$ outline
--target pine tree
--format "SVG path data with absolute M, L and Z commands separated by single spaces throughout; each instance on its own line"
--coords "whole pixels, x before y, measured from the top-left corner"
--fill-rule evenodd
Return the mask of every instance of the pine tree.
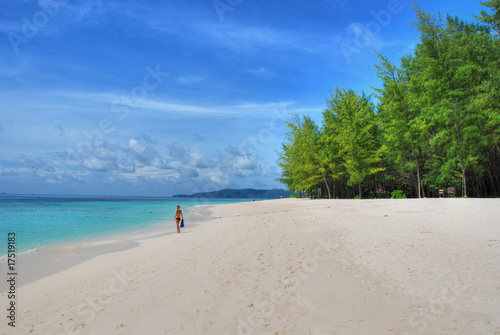
M 462 191 L 463 196 L 467 196 L 467 174 L 469 169 L 476 166 L 484 145 L 484 138 L 480 136 L 480 128 L 484 119 L 483 113 L 474 102 L 475 98 L 474 94 L 481 82 L 484 72 L 481 66 L 477 64 L 478 50 L 474 50 L 474 39 L 480 34 L 484 33 L 481 27 L 448 17 L 444 25 L 441 18 L 422 11 L 416 7 L 417 19 L 416 25 L 421 34 L 421 43 L 416 47 L 414 60 L 418 67 L 419 76 L 412 78 L 413 92 L 429 123 L 432 128 L 433 135 L 430 140 L 434 157 L 433 168 L 439 168 L 440 172 L 439 178 L 444 182 L 452 175 L 461 179 Z
M 410 71 L 407 69 L 400 69 L 395 66 L 386 58 L 379 54 L 380 66 L 375 66 L 377 70 L 377 75 L 383 82 L 383 89 L 376 89 L 381 104 L 378 108 L 378 115 L 381 121 L 388 159 L 401 169 L 401 175 L 406 171 L 415 171 L 417 193 L 419 198 L 425 197 L 425 193 L 422 183 L 422 168 L 424 164 L 423 151 L 422 147 L 424 142 L 424 122 L 421 115 L 420 110 L 412 105 L 409 90 Z M 411 64 L 411 57 L 403 58 L 403 64 Z
M 350 186 L 357 185 L 359 197 L 362 198 L 362 187 L 363 183 L 367 177 L 385 169 L 380 165 L 382 153 L 380 145 L 380 136 L 376 116 L 374 110 L 374 106 L 365 95 L 359 96 L 352 90 L 348 90 L 336 88 L 334 93 L 328 101 L 329 107 L 324 113 L 325 126 L 330 128 L 329 131 L 333 136 L 332 140 L 339 150 L 338 155 L 342 158 L 342 162 L 345 173 L 348 177 L 347 184 Z
M 500 34 L 500 0 L 489 0 L 491 1 L 480 2 L 483 6 L 488 7 L 491 12 L 486 11 L 484 9 L 480 11 L 480 16 L 476 16 L 480 21 L 490 26 L 495 30 L 496 30 L 497 34 Z
M 310 117 L 305 116 L 301 118 L 299 115 L 294 115 L 292 122 L 286 122 L 290 130 L 287 134 L 288 142 L 282 145 L 282 151 L 279 155 L 279 159 L 278 164 L 283 170 L 282 178 L 277 179 L 281 182 L 286 185 L 288 189 L 299 192 L 302 191 L 310 191 L 323 180 L 319 167 L 318 157 L 316 152 L 318 137 L 318 128 Z

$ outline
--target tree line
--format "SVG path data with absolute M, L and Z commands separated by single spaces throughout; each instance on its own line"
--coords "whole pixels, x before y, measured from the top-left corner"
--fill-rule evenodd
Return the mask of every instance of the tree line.
M 420 33 L 420 41 L 411 54 L 402 58 L 400 64 L 396 65 L 378 53 L 379 64 L 375 65 L 377 76 L 382 82 L 382 86 L 373 90 L 378 103 L 374 104 L 371 96 L 349 89 L 335 88 L 327 102 L 320 128 L 309 116 L 294 115 L 288 126 L 287 138 L 279 152 L 278 164 L 282 170 L 280 181 L 290 190 L 316 196 L 339 198 L 389 197 L 392 191 L 401 190 L 409 197 L 436 197 L 439 189 L 455 187 L 459 197 L 499 197 L 500 187 L 500 0 L 481 2 L 484 7 L 476 18 L 478 22 L 467 22 L 458 18 L 425 12 L 414 4 L 416 20 L 413 24 Z

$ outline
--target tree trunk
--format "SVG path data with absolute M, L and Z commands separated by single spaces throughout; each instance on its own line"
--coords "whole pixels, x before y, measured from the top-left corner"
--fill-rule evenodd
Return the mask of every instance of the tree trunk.
M 463 160 L 462 144 L 461 141 L 459 118 L 457 111 L 455 99 L 453 96 L 453 110 L 456 118 L 455 123 L 457 133 L 457 137 L 459 148 L 459 153 L 462 172 L 463 183 L 462 184 L 462 196 L 467 198 L 466 178 L 464 161 Z
M 414 158 L 417 166 L 417 173 L 418 193 L 418 198 L 422 198 L 421 187 L 423 192 L 423 187 L 421 184 L 420 164 L 419 161 L 417 154 L 414 154 Z M 415 144 L 414 142 L 412 133 L 410 131 L 410 139 L 413 151 L 414 153 L 415 151 Z M 408 115 L 407 110 L 405 116 L 407 123 L 409 123 Z M 425 197 L 425 193 L 423 196 Z
M 495 182 L 494 181 L 491 173 L 491 169 L 489 167 L 488 170 L 488 174 L 490 178 L 491 182 L 493 197 L 497 197 L 498 193 L 495 186 Z
M 322 172 L 323 178 L 327 189 L 328 195 L 328 199 L 331 199 L 331 195 L 329 186 L 324 172 Z
M 418 194 L 418 198 L 422 198 L 421 193 L 421 184 L 420 171 L 419 162 L 417 158 L 416 161 L 417 168 L 417 172 Z
M 467 189 L 466 182 L 465 167 L 462 167 L 463 177 L 463 186 L 462 184 L 463 194 L 462 192 L 463 197 L 467 197 Z

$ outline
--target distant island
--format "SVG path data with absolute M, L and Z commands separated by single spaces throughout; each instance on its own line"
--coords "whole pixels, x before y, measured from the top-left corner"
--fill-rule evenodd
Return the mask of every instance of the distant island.
M 172 196 L 175 198 L 236 198 L 245 199 L 249 198 L 260 199 L 277 199 L 283 196 L 283 198 L 289 198 L 292 192 L 281 189 L 264 190 L 252 189 L 224 189 L 219 191 L 207 192 L 196 193 L 189 195 L 180 194 Z

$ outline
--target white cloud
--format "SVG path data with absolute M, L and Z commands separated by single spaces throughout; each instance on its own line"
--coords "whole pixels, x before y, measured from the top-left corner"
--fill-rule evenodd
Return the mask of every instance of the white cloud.
M 138 154 L 142 154 L 145 152 L 146 148 L 139 145 L 136 139 L 130 139 L 129 142 L 129 146 L 134 152 Z
M 157 179 L 165 180 L 176 181 L 180 178 L 181 174 L 173 170 L 166 170 L 157 168 L 152 166 L 149 166 L 138 169 L 132 173 L 121 173 L 122 176 L 129 179 L 134 179 L 143 177 L 148 179 L 159 180 Z

